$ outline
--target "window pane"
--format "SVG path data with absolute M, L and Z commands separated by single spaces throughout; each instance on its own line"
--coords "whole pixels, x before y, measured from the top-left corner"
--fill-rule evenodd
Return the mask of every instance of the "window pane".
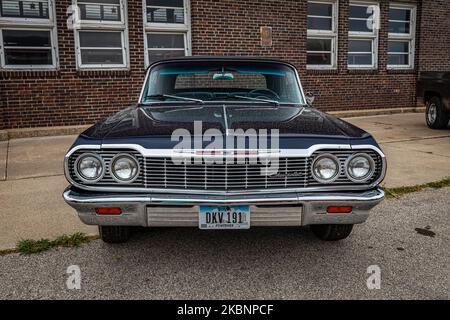
M 167 7 L 181 7 L 181 9 L 184 5 L 184 1 L 182 0 L 147 0 L 147 6 Z
M 392 33 L 400 33 L 409 34 L 410 32 L 410 23 L 408 22 L 394 22 L 390 21 L 389 24 L 389 32 Z
M 312 17 L 308 17 L 308 29 L 311 30 L 332 30 L 332 19 L 330 18 L 322 18 Z
M 96 47 L 105 48 L 103 47 L 110 48 L 122 48 L 122 43 L 121 32 L 79 32 L 80 42 L 80 47 Z
M 409 55 L 407 54 L 389 54 L 388 57 L 388 65 L 409 65 Z
M 150 48 L 179 48 L 184 49 L 184 35 L 182 34 L 147 34 L 148 46 Z
M 388 44 L 388 52 L 391 53 L 408 53 L 409 51 L 409 42 L 407 41 L 399 42 L 401 41 L 389 41 Z
M 80 10 L 81 20 L 96 20 L 117 21 L 121 21 L 120 6 L 120 0 L 79 0 L 78 3 Z
M 19 46 L 22 47 L 51 47 L 51 38 L 50 31 L 41 31 L 19 30 L 3 30 L 3 42 L 5 47 Z
M 372 51 L 372 41 L 368 40 L 349 40 L 348 45 L 348 51 L 351 52 L 367 52 L 371 53 Z
M 372 25 L 373 21 L 371 20 L 354 20 L 350 19 L 349 22 L 349 31 L 362 32 L 373 32 L 373 28 Z
M 348 64 L 351 65 L 372 65 L 372 55 L 370 54 L 354 54 L 350 53 L 348 56 Z
M 24 65 L 52 65 L 52 53 L 51 49 L 5 49 L 5 61 L 6 65 L 17 65 L 15 66 Z
M 81 49 L 81 56 L 82 64 L 113 64 L 117 65 L 119 64 L 123 64 L 123 53 L 121 49 Z
M 408 9 L 393 9 L 391 8 L 389 12 L 389 20 L 393 20 L 410 21 L 411 17 L 411 11 Z
M 148 54 L 149 56 L 149 61 L 150 63 L 163 59 L 177 57 L 181 57 L 185 55 L 185 51 L 183 50 L 149 50 Z
M 327 4 L 313 3 L 309 2 L 308 5 L 308 15 L 319 16 L 326 16 L 331 17 L 333 9 L 332 4 Z
M 310 65 L 331 65 L 331 53 L 307 53 L 307 64 Z
M 349 8 L 349 17 L 352 18 L 362 18 L 366 19 L 372 16 L 372 10 L 367 6 L 360 6 L 350 5 Z
M 9 17 L 32 18 L 37 18 L 48 19 L 49 17 L 48 0 L 31 0 L 27 1 L 13 0 L 2 0 L 0 7 L 0 16 Z
M 331 51 L 331 39 L 308 39 L 307 42 L 307 51 Z
M 182 8 L 173 9 L 167 8 L 153 8 L 147 7 L 147 22 L 156 23 L 177 23 L 184 24 L 184 9 Z

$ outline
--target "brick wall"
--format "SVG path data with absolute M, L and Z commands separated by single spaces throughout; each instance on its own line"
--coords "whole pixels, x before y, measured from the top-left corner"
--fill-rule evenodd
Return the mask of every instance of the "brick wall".
M 142 7 L 142 0 L 128 1 L 128 18 L 130 58 L 130 71 L 76 71 L 74 32 L 68 29 L 66 23 L 67 16 L 66 11 L 72 0 L 56 0 L 56 8 L 58 43 L 60 66 L 58 71 L 32 71 L 24 72 L 0 71 L 0 95 L 2 103 L 3 127 L 8 128 L 90 124 L 132 104 L 137 100 L 145 73 L 144 62 Z
M 422 14 L 421 27 L 419 60 L 420 62 L 420 71 L 450 71 L 450 1 L 446 0 L 424 0 L 422 6 Z
M 347 20 L 348 0 L 339 0 L 338 70 L 332 71 L 316 71 L 306 70 L 306 22 L 307 0 L 291 0 L 278 1 L 272 0 L 191 0 L 192 51 L 194 55 L 263 55 L 288 60 L 297 66 L 306 92 L 311 90 L 316 96 L 315 106 L 324 110 L 334 110 L 376 108 L 409 107 L 416 104 L 415 91 L 416 71 L 386 71 L 387 49 L 387 24 L 389 0 L 380 0 L 382 16 L 379 45 L 379 66 L 377 71 L 357 71 L 347 70 Z M 75 59 L 74 33 L 66 27 L 66 9 L 70 4 L 71 0 L 57 0 L 56 4 L 60 67 L 58 71 L 42 72 L 12 72 L 0 71 L 0 128 L 11 128 L 84 124 L 91 123 L 136 102 L 144 76 L 144 57 L 142 7 L 142 0 L 128 0 L 128 17 L 130 56 L 130 71 L 76 71 Z M 422 56 L 416 53 L 416 70 L 419 62 L 424 66 L 442 67 L 442 61 L 435 57 L 427 44 L 440 44 L 439 52 L 450 55 L 448 23 L 450 24 L 450 1 L 427 0 L 423 10 L 425 18 L 418 26 L 417 46 Z M 273 30 L 273 46 L 268 48 L 260 45 L 260 26 L 271 26 Z M 436 22 L 436 8 L 445 13 L 445 22 Z M 430 25 L 436 25 L 440 32 L 430 31 Z M 427 39 L 419 39 L 420 30 L 424 30 L 423 35 Z M 421 11 L 420 0 L 418 0 L 418 17 Z M 416 0 L 406 1 L 413 4 Z

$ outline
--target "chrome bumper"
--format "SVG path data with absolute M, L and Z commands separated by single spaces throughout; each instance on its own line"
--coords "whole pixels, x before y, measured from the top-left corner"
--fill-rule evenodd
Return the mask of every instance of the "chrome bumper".
M 227 196 L 152 194 L 148 195 L 128 194 L 103 194 L 81 191 L 68 187 L 63 194 L 64 200 L 77 211 L 80 218 L 87 225 L 107 225 L 157 227 L 198 227 L 198 205 L 222 205 L 247 204 L 251 206 L 251 226 L 302 226 L 316 224 L 358 224 L 366 221 L 370 210 L 384 199 L 384 191 L 379 188 L 363 192 L 309 193 L 298 193 L 251 195 L 233 195 Z M 118 207 L 122 208 L 122 215 L 112 216 L 97 215 L 95 209 L 100 207 Z M 326 214 L 327 206 L 353 206 L 353 212 L 349 214 Z

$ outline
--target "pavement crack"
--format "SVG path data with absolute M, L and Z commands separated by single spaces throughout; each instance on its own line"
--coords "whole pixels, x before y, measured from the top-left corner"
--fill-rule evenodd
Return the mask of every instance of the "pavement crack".
M 9 180 L 8 179 L 8 169 L 9 151 L 10 145 L 10 141 L 8 138 L 7 142 L 6 153 L 5 172 L 5 181 Z

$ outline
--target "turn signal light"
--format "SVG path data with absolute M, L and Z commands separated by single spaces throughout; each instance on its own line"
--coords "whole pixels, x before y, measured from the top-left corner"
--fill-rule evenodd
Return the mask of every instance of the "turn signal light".
M 96 208 L 95 210 L 98 215 L 120 215 L 122 212 L 121 208 Z
M 343 214 L 350 213 L 353 211 L 353 207 L 351 206 L 329 206 L 327 209 L 327 213 L 334 214 Z

